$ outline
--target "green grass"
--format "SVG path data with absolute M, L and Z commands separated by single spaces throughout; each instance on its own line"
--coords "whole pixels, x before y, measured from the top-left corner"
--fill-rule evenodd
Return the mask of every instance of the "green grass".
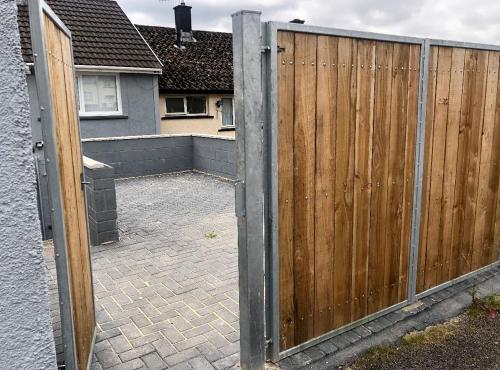
M 214 239 L 218 236 L 217 235 L 214 231 L 211 231 L 207 233 L 206 232 L 205 237 L 207 239 Z

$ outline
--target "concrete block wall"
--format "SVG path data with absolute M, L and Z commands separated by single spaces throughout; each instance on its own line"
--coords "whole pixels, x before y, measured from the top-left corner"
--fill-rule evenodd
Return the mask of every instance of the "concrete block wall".
M 216 136 L 194 135 L 151 135 L 144 136 L 91 139 L 83 140 L 83 147 L 84 155 L 88 157 L 113 167 L 115 178 L 133 177 L 182 171 L 193 169 L 231 179 L 236 177 L 235 152 L 235 139 Z
M 92 246 L 96 246 L 101 244 L 118 240 L 119 236 L 117 226 L 117 210 L 116 193 L 113 167 L 84 156 L 85 177 L 88 182 L 86 186 L 86 194 L 90 240 Z
M 236 179 L 236 150 L 235 139 L 231 138 L 225 138 L 209 136 L 193 136 L 193 169 L 230 179 Z
M 115 138 L 91 139 L 83 140 L 83 149 L 84 155 L 113 167 L 115 177 L 120 178 L 142 176 L 188 170 L 192 169 L 193 165 L 193 156 L 192 158 L 193 146 L 191 136 L 175 135 L 151 135 L 149 136 L 119 137 Z

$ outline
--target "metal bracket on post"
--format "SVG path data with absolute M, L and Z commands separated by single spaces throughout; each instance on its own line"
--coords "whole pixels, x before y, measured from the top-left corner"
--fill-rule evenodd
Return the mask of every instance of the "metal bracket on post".
M 260 12 L 250 11 L 240 11 L 232 15 L 233 31 L 233 52 L 236 130 L 237 160 L 237 177 L 236 196 L 238 219 L 238 248 L 240 327 L 240 365 L 243 370 L 263 370 L 265 365 L 265 347 L 264 296 L 265 288 L 264 253 L 264 169 L 262 123 L 262 110 L 263 112 L 261 69 L 261 31 Z
M 416 152 L 415 159 L 415 175 L 413 193 L 413 210 L 412 219 L 410 259 L 409 264 L 408 289 L 408 303 L 413 304 L 416 300 L 416 295 L 418 260 L 418 254 L 420 239 L 420 220 L 421 214 L 422 192 L 423 174 L 425 147 L 426 102 L 428 79 L 428 68 L 430 49 L 430 44 L 429 40 L 424 40 L 421 47 L 420 76 L 419 87 L 420 85 L 419 94 L 417 128 Z

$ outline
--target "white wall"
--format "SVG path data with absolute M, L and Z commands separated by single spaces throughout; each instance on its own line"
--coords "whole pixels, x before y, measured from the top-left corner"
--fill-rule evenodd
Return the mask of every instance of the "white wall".
M 25 73 L 22 62 L 16 16 L 16 4 L 14 0 L 0 0 L 0 143 L 0 244 L 0 369 L 34 369 L 41 370 L 57 368 L 56 363 L 54 340 L 49 312 L 49 297 L 42 253 L 42 244 L 37 206 L 30 126 L 29 101 Z

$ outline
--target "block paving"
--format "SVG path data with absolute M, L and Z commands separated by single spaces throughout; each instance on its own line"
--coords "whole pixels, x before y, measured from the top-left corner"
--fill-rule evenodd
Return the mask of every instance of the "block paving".
M 120 242 L 92 248 L 92 261 L 95 295 L 97 334 L 92 369 L 226 369 L 235 368 L 239 360 L 237 232 L 234 210 L 234 184 L 230 181 L 192 172 L 117 180 L 116 185 Z M 54 302 L 52 306 L 59 354 L 61 354 L 60 322 L 54 312 L 57 308 L 57 292 L 53 254 L 46 250 L 49 281 Z

